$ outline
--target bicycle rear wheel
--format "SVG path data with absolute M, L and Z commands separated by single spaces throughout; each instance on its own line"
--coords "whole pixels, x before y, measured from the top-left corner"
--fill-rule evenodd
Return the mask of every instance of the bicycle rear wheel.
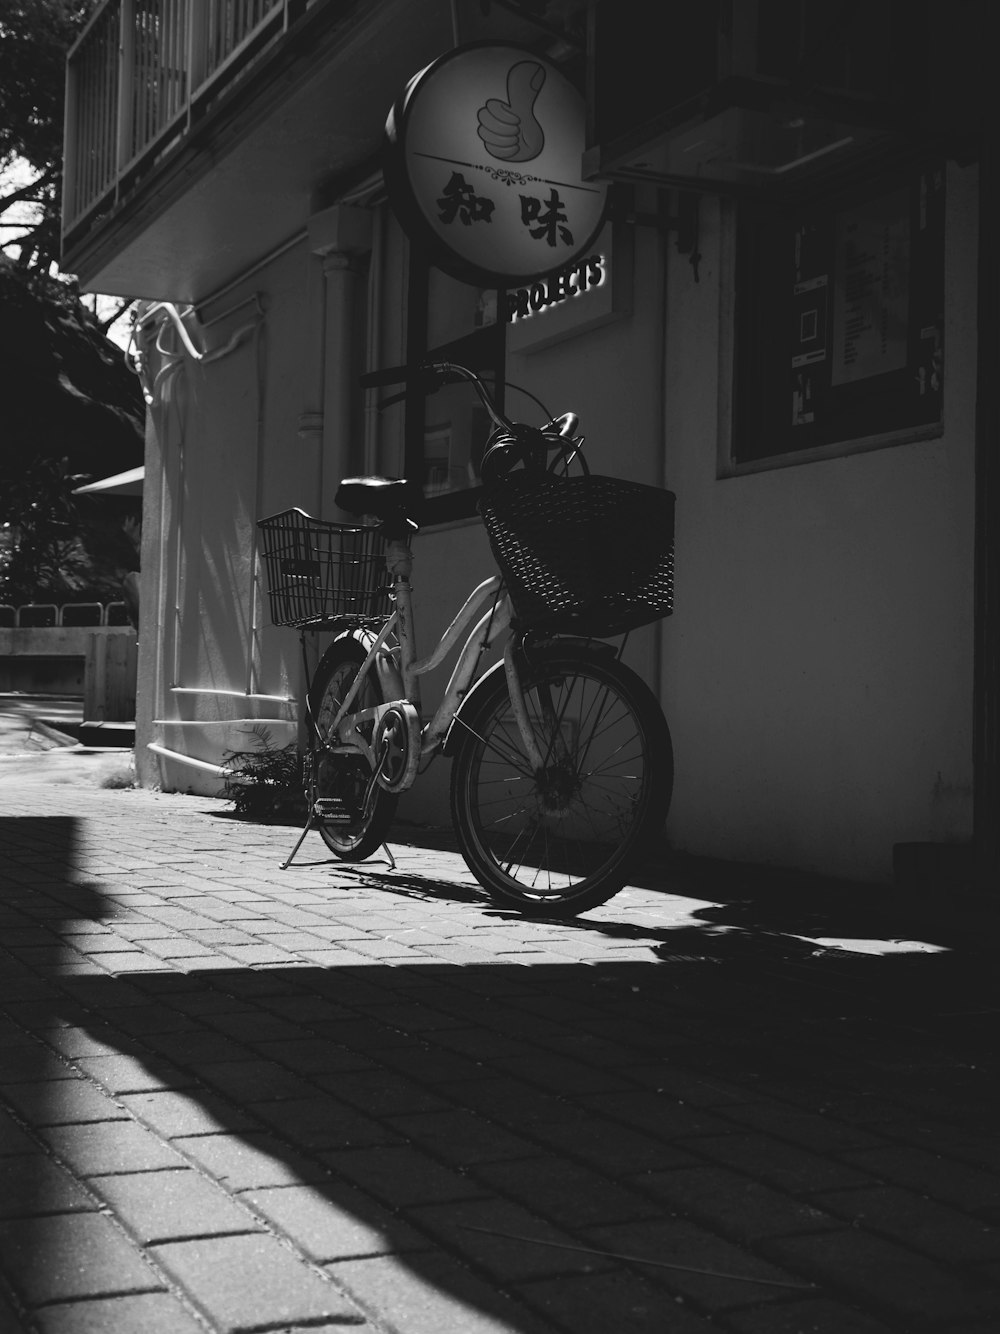
M 372 768 L 362 752 L 328 754 L 320 745 L 313 753 L 315 796 L 329 805 L 329 815 L 318 817 L 316 824 L 325 843 L 336 856 L 345 861 L 360 861 L 372 855 L 384 842 L 394 817 L 398 798 L 371 781 Z M 354 639 L 346 637 L 334 642 L 321 659 L 309 691 L 309 706 L 318 736 L 322 742 L 344 698 L 353 684 L 366 657 L 365 649 Z M 352 707 L 352 712 L 372 708 L 384 702 L 377 675 L 373 670 L 368 674 Z M 362 737 L 371 745 L 373 724 L 368 722 L 361 727 Z
M 520 661 L 522 684 L 530 722 L 544 762 L 540 772 L 533 771 L 512 711 L 504 672 L 497 672 L 482 687 L 467 717 L 460 720 L 451 780 L 451 807 L 456 834 L 466 863 L 493 899 L 533 915 L 569 917 L 601 904 L 617 892 L 666 816 L 672 790 L 673 764 L 670 732 L 655 697 L 634 673 L 603 651 L 555 642 Z

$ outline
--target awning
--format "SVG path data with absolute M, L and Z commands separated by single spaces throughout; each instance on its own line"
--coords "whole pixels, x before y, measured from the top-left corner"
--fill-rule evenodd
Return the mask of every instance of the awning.
M 144 465 L 74 489 L 73 494 L 87 494 L 96 493 L 141 496 L 143 492 Z

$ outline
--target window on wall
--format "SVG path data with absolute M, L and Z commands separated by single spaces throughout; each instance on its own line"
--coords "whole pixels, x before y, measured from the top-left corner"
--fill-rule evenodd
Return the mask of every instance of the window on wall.
M 425 397 L 418 389 L 406 396 L 405 475 L 420 480 L 424 499 L 423 524 L 429 524 L 473 516 L 478 502 L 482 451 L 492 425 L 473 388 L 467 384 L 448 385 Z M 459 282 L 426 263 L 411 251 L 408 303 L 407 362 L 411 364 L 427 357 L 461 363 L 481 374 L 502 408 L 504 397 L 505 331 L 505 294 Z
M 943 328 L 944 168 L 934 167 L 880 179 L 876 184 L 784 214 L 766 213 L 742 205 L 737 229 L 735 383 L 731 471 L 792 462 L 934 434 L 942 420 L 944 365 Z

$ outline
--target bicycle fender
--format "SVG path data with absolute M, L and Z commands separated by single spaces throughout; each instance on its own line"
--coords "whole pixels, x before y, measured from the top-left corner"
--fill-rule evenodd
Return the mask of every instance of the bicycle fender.
M 402 678 L 391 652 L 383 648 L 376 656 L 374 665 L 382 690 L 384 700 L 392 701 L 404 698 Z M 323 655 L 320 664 L 347 639 L 353 639 L 367 654 L 371 649 L 377 637 L 375 633 L 368 629 L 354 629 L 338 635 L 329 646 Z
M 467 726 L 474 726 L 474 721 L 480 711 L 481 706 L 478 702 L 485 690 L 486 686 L 498 672 L 504 673 L 504 664 L 502 660 L 489 668 L 469 689 L 452 719 L 444 738 L 440 753 L 444 755 L 451 754 L 458 737 Z
M 451 754 L 459 736 L 466 728 L 474 730 L 487 684 L 499 672 L 504 673 L 504 664 L 502 660 L 489 668 L 468 691 L 457 710 L 445 736 L 440 753 L 446 755 Z M 566 652 L 584 655 L 588 653 L 604 657 L 615 653 L 614 647 L 602 641 L 591 640 L 580 637 L 561 636 L 536 646 L 535 652 L 552 654 Z M 533 649 L 527 651 L 521 650 L 518 657 L 519 668 L 524 669 Z

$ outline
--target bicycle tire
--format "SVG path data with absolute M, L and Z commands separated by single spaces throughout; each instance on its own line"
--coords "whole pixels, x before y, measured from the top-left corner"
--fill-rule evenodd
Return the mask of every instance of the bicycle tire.
M 602 650 L 556 642 L 525 655 L 519 663 L 526 705 L 546 766 L 540 774 L 533 773 L 511 709 L 505 673 L 499 670 L 480 690 L 466 719 L 460 718 L 451 777 L 451 807 L 455 831 L 464 859 L 491 899 L 530 916 L 569 917 L 602 904 L 617 893 L 666 817 L 673 784 L 673 758 L 669 727 L 654 696 L 636 674 Z M 565 744 L 562 759 L 553 754 L 557 731 Z
M 355 817 L 345 824 L 317 819 L 317 827 L 328 848 L 341 860 L 355 862 L 368 858 L 384 843 L 395 814 L 398 798 L 377 785 L 370 796 L 367 814 L 358 809 L 371 777 L 371 767 L 362 754 L 324 755 L 321 746 L 314 751 L 315 793 L 319 798 L 338 798 Z M 353 683 L 366 656 L 366 650 L 353 638 L 345 637 L 335 641 L 325 653 L 317 669 L 309 690 L 309 707 L 318 736 L 323 737 L 341 701 Z M 359 710 L 386 702 L 375 671 L 369 673 L 354 707 Z M 367 724 L 366 739 L 371 742 L 372 724 Z

